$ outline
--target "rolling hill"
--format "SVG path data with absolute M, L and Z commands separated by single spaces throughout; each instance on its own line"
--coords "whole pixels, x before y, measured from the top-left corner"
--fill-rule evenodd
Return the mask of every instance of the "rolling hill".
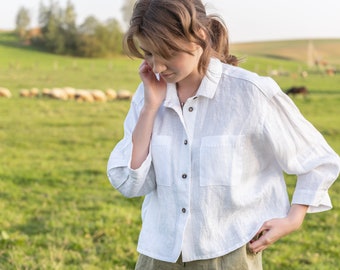
M 340 39 L 317 39 L 315 40 L 293 40 L 277 41 L 259 42 L 239 43 L 231 44 L 231 51 L 238 55 L 248 55 L 281 59 L 305 62 L 307 63 L 313 60 L 324 61 L 331 65 L 340 65 Z

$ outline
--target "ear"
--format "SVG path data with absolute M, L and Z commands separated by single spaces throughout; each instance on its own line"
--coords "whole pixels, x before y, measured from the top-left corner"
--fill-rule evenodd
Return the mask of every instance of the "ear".
M 201 28 L 198 33 L 198 36 L 205 40 L 206 40 L 207 36 L 206 32 Z

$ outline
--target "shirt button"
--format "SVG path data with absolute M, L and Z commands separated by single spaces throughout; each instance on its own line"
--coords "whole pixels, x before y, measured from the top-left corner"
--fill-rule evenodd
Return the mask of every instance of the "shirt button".
M 188 144 L 188 140 L 184 140 L 184 145 L 187 145 Z
M 190 112 L 192 112 L 194 110 L 193 107 L 189 107 L 188 110 Z
M 182 213 L 186 213 L 186 209 L 184 208 L 182 208 Z
M 187 174 L 182 174 L 182 178 L 185 179 L 187 178 Z

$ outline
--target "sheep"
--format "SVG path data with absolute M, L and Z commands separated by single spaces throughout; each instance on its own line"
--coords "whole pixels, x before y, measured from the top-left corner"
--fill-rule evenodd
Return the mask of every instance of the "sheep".
M 86 89 L 88 90 L 80 89 L 76 89 L 72 87 L 66 86 L 67 87 L 60 88 L 56 87 L 51 89 L 47 88 L 42 88 L 41 93 L 38 88 L 32 88 L 31 90 L 25 89 L 21 89 L 19 93 L 21 97 L 36 97 L 40 96 L 54 99 L 63 100 L 75 100 L 81 102 L 95 102 L 93 101 L 102 102 L 111 101 L 116 99 L 123 100 L 130 100 L 132 97 L 132 93 L 128 90 L 123 89 L 116 91 L 110 88 L 105 91 L 105 92 L 101 90 L 97 89 Z
M 51 93 L 51 90 L 48 88 L 43 88 L 42 91 L 42 96 L 46 97 L 50 97 Z
M 92 90 L 91 93 L 95 101 L 98 101 L 103 102 L 107 101 L 107 98 L 104 92 L 100 90 L 95 89 L 97 90 Z
M 94 99 L 92 95 L 89 91 L 85 90 L 77 90 L 75 96 L 75 100 L 79 102 L 94 102 Z
M 51 88 L 50 97 L 52 98 L 62 100 L 68 100 L 68 96 L 66 92 L 65 93 L 64 89 L 60 88 L 53 88 L 52 90 Z
M 19 92 L 19 96 L 24 97 L 38 97 L 40 94 L 40 92 L 38 88 L 32 88 L 31 90 L 25 89 L 21 89 Z
M 9 98 L 13 97 L 12 96 L 12 95 L 9 89 L 1 87 L 0 88 L 0 97 Z
M 117 93 L 117 98 L 121 100 L 130 100 L 132 97 L 132 95 L 130 91 L 126 90 L 122 90 L 124 89 L 120 90 Z
M 305 98 L 309 93 L 308 89 L 304 86 L 296 87 L 294 86 L 292 87 L 285 92 L 288 95 L 292 95 L 294 96 L 298 94 L 303 95 Z
M 33 97 L 38 97 L 40 94 L 40 92 L 38 88 L 32 88 L 30 91 L 30 96 Z
M 30 95 L 30 91 L 27 89 L 21 89 L 19 92 L 19 96 L 22 97 L 29 97 Z
M 76 91 L 76 89 L 71 87 L 64 87 L 63 89 L 66 94 L 69 100 L 70 99 L 75 99 Z
M 111 89 L 107 89 L 105 93 L 107 97 L 107 100 L 111 101 L 117 99 L 117 92 L 115 90 Z

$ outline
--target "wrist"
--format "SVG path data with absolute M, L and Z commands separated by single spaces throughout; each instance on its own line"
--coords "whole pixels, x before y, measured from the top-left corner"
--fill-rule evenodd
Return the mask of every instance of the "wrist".
M 289 219 L 292 226 L 292 227 L 296 230 L 300 228 L 304 220 L 305 216 L 307 212 L 308 207 L 307 205 L 293 204 L 291 207 L 287 217 Z
M 161 104 L 157 105 L 158 104 L 153 104 L 145 103 L 143 107 L 141 112 L 144 113 L 151 114 L 155 114 L 157 113 L 159 109 Z

